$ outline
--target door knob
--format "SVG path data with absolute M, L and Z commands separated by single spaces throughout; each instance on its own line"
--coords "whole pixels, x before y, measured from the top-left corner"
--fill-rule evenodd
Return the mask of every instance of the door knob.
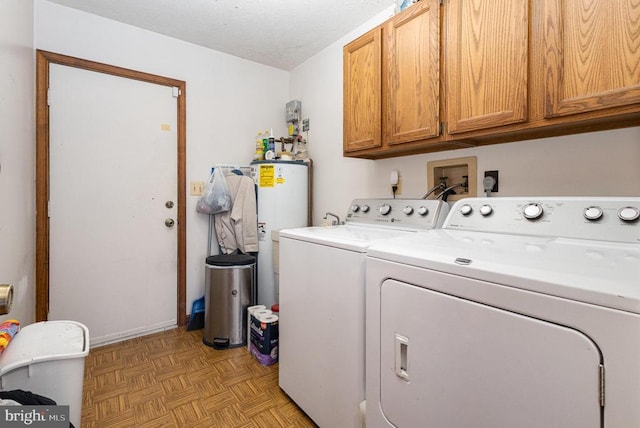
M 165 204 L 166 208 L 170 208 L 169 209 L 174 207 L 174 202 L 169 200 Z
M 165 226 L 169 227 L 173 227 L 175 224 L 175 223 L 174 219 L 168 218 L 165 221 Z

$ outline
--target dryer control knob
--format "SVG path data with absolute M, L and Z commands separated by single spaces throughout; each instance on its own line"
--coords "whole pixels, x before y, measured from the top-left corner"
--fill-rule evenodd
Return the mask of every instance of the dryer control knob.
M 462 215 L 466 216 L 472 213 L 473 209 L 470 204 L 465 204 L 461 206 L 460 211 Z
M 626 222 L 630 222 L 635 221 L 639 218 L 640 218 L 640 211 L 638 208 L 629 206 L 628 207 L 624 207 L 618 210 L 618 217 L 622 220 Z
M 542 216 L 542 215 L 544 211 L 542 205 L 535 203 L 529 203 L 524 207 L 522 212 L 525 218 L 531 220 L 537 219 Z
M 428 208 L 424 206 L 420 206 L 417 211 L 420 216 L 426 216 L 429 212 Z
M 364 214 L 365 213 L 369 212 L 370 208 L 368 205 L 363 205 L 361 206 L 361 210 Z
M 403 209 L 403 213 L 406 215 L 411 215 L 414 211 L 413 207 L 409 206 L 405 206 Z
M 387 204 L 383 204 L 379 209 L 380 214 L 384 216 L 388 215 L 391 211 L 391 206 Z
M 352 213 L 353 211 L 354 213 L 359 211 L 360 207 L 356 204 L 352 205 L 350 209 L 351 209 Z
M 482 216 L 486 216 L 490 215 L 493 211 L 492 207 L 490 205 L 486 204 L 480 207 L 480 213 Z
M 593 221 L 600 219 L 603 215 L 603 212 L 601 208 L 596 206 L 591 206 L 586 208 L 585 208 L 583 212 L 583 216 L 588 220 Z

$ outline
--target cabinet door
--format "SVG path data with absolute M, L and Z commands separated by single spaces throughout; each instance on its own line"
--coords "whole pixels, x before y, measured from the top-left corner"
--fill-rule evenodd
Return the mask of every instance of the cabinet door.
M 623 106 L 640 102 L 640 3 L 636 1 L 622 0 L 595 1 L 589 0 L 545 0 L 544 23 L 546 92 L 545 117 L 561 116 Z
M 386 23 L 383 30 L 383 59 L 385 63 L 383 75 L 383 139 L 386 144 L 395 144 L 409 142 L 438 136 L 440 127 L 440 102 L 439 98 L 440 84 L 440 7 L 439 0 L 423 0 Z
M 343 58 L 344 90 L 343 111 L 343 152 L 349 152 L 377 147 L 381 146 L 381 28 L 379 27 L 362 36 L 344 47 Z
M 446 3 L 447 31 L 445 46 L 445 58 L 447 102 L 447 127 L 450 134 L 483 129 L 527 121 L 528 100 L 527 83 L 528 77 L 529 23 L 529 0 L 451 0 Z

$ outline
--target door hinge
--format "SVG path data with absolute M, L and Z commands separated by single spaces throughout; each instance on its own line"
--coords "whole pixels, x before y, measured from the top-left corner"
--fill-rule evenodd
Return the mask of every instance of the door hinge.
M 50 216 L 51 208 L 51 200 L 48 200 L 47 203 L 47 218 L 48 218 L 52 217 Z
M 46 97 L 46 102 L 47 106 L 50 106 L 50 99 L 51 89 L 49 88 L 47 88 Z
M 445 0 L 440 0 L 440 5 L 443 6 L 445 2 Z
M 599 388 L 600 406 L 603 407 L 605 406 L 605 372 L 604 365 L 600 363 L 599 368 L 599 379 L 600 377 Z
M 172 95 L 174 98 L 178 98 L 181 94 L 181 93 L 180 89 L 176 87 L 172 87 Z
M 444 127 L 443 122 L 440 122 L 439 125 L 439 134 L 437 135 L 443 135 L 443 131 Z

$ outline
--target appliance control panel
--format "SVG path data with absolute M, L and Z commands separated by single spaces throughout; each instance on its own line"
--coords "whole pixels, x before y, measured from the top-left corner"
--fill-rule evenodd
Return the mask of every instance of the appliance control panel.
M 377 199 L 354 199 L 347 210 L 346 224 L 360 224 L 422 230 L 440 227 L 443 223 L 449 211 L 449 204 L 440 200 L 375 198 Z
M 640 243 L 640 198 L 590 197 L 541 197 L 525 198 L 509 197 L 507 198 L 468 198 L 457 201 L 452 207 L 443 227 L 447 229 L 469 230 L 520 235 L 559 237 L 619 242 Z

